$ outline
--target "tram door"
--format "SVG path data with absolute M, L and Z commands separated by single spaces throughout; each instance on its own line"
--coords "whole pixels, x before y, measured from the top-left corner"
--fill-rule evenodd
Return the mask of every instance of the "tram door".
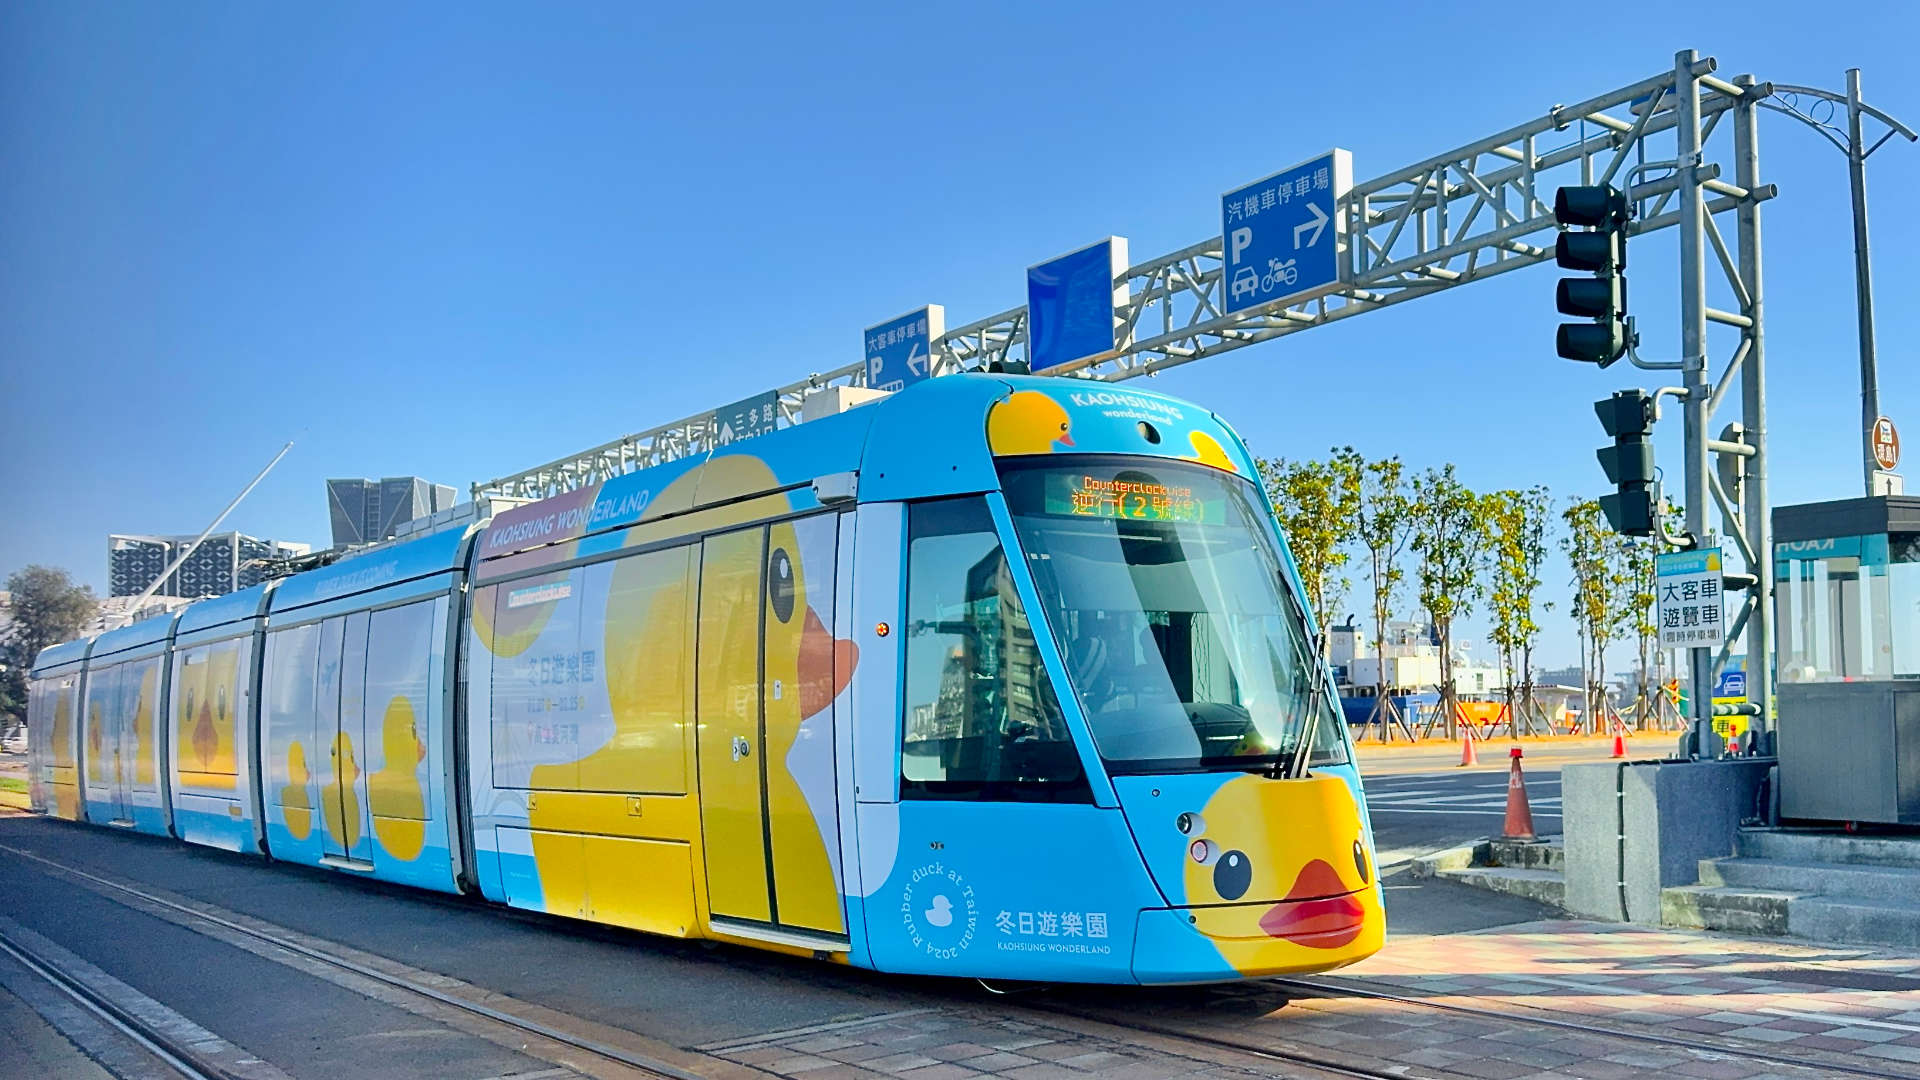
M 362 868 L 371 868 L 370 819 L 367 798 L 364 691 L 369 619 L 368 612 L 356 612 L 341 618 L 332 618 L 322 624 L 315 701 L 316 736 L 329 747 L 329 775 L 320 792 L 321 807 L 326 822 L 325 859 Z
M 709 904 L 713 916 L 834 935 L 845 933 L 835 867 L 839 840 L 835 807 L 832 711 L 837 657 L 829 627 L 833 625 L 837 514 L 822 515 L 709 537 L 703 544 L 697 641 L 698 770 Z
M 137 686 L 132 685 L 136 672 L 133 665 L 122 664 L 108 669 L 99 696 L 104 705 L 95 720 L 102 732 L 104 769 L 109 786 L 112 824 L 127 825 L 132 824 L 131 795 L 132 768 L 135 754 L 131 718 Z

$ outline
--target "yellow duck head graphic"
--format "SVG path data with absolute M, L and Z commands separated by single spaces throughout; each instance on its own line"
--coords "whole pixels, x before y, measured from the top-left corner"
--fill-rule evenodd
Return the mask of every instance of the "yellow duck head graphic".
M 1183 459 L 1193 461 L 1229 472 L 1237 473 L 1238 470 L 1231 458 L 1217 440 L 1205 432 L 1194 431 L 1189 434 L 1189 441 L 1196 453 Z
M 1189 846 L 1183 881 L 1195 928 L 1215 941 L 1223 956 L 1243 973 L 1283 971 L 1348 963 L 1377 951 L 1384 936 L 1384 921 L 1353 794 L 1342 779 L 1330 776 L 1285 781 L 1243 774 L 1220 786 L 1200 813 L 1183 816 Z
M 1013 393 L 1005 401 L 997 402 L 988 413 L 988 439 L 991 452 L 996 455 L 1027 455 L 1053 453 L 1057 445 L 1070 448 L 1075 445 L 1070 432 L 1070 419 L 1065 409 L 1052 397 L 1039 391 L 1025 390 Z

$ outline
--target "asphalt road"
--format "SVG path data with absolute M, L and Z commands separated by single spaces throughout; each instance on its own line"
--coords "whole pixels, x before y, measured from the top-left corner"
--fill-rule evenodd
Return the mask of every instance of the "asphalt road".
M 1418 855 L 1501 833 L 1508 794 L 1508 770 L 1484 767 L 1369 776 L 1363 779 L 1380 863 L 1388 867 Z M 1560 834 L 1560 771 L 1557 764 L 1543 764 L 1526 768 L 1524 774 L 1537 836 Z

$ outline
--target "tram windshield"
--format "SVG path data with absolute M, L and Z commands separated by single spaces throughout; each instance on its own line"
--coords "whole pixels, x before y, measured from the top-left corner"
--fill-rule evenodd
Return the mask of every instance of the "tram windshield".
M 1056 455 L 1041 463 L 1003 465 L 1003 489 L 1043 606 L 1102 757 L 1114 773 L 1212 769 L 1294 769 L 1346 761 L 1345 743 L 1328 699 L 1301 610 L 1286 586 L 1282 563 L 1257 490 L 1246 480 L 1203 466 L 1134 457 L 1094 456 L 1066 459 Z

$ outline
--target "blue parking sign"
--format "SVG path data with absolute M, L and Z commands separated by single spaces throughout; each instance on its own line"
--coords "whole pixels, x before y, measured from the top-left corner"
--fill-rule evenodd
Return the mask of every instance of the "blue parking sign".
M 1028 268 L 1027 277 L 1029 360 L 1031 370 L 1037 373 L 1110 355 L 1119 347 L 1116 309 L 1127 303 L 1127 240 L 1114 235 L 1095 244 Z
M 1225 308 L 1230 314 L 1282 300 L 1296 300 L 1330 291 L 1340 282 L 1343 227 L 1338 205 L 1351 185 L 1351 155 L 1347 150 L 1335 150 L 1222 195 L 1222 220 Z
M 945 336 L 943 305 L 931 304 L 866 329 L 864 336 L 868 388 L 881 390 L 898 390 L 931 376 L 933 344 Z

